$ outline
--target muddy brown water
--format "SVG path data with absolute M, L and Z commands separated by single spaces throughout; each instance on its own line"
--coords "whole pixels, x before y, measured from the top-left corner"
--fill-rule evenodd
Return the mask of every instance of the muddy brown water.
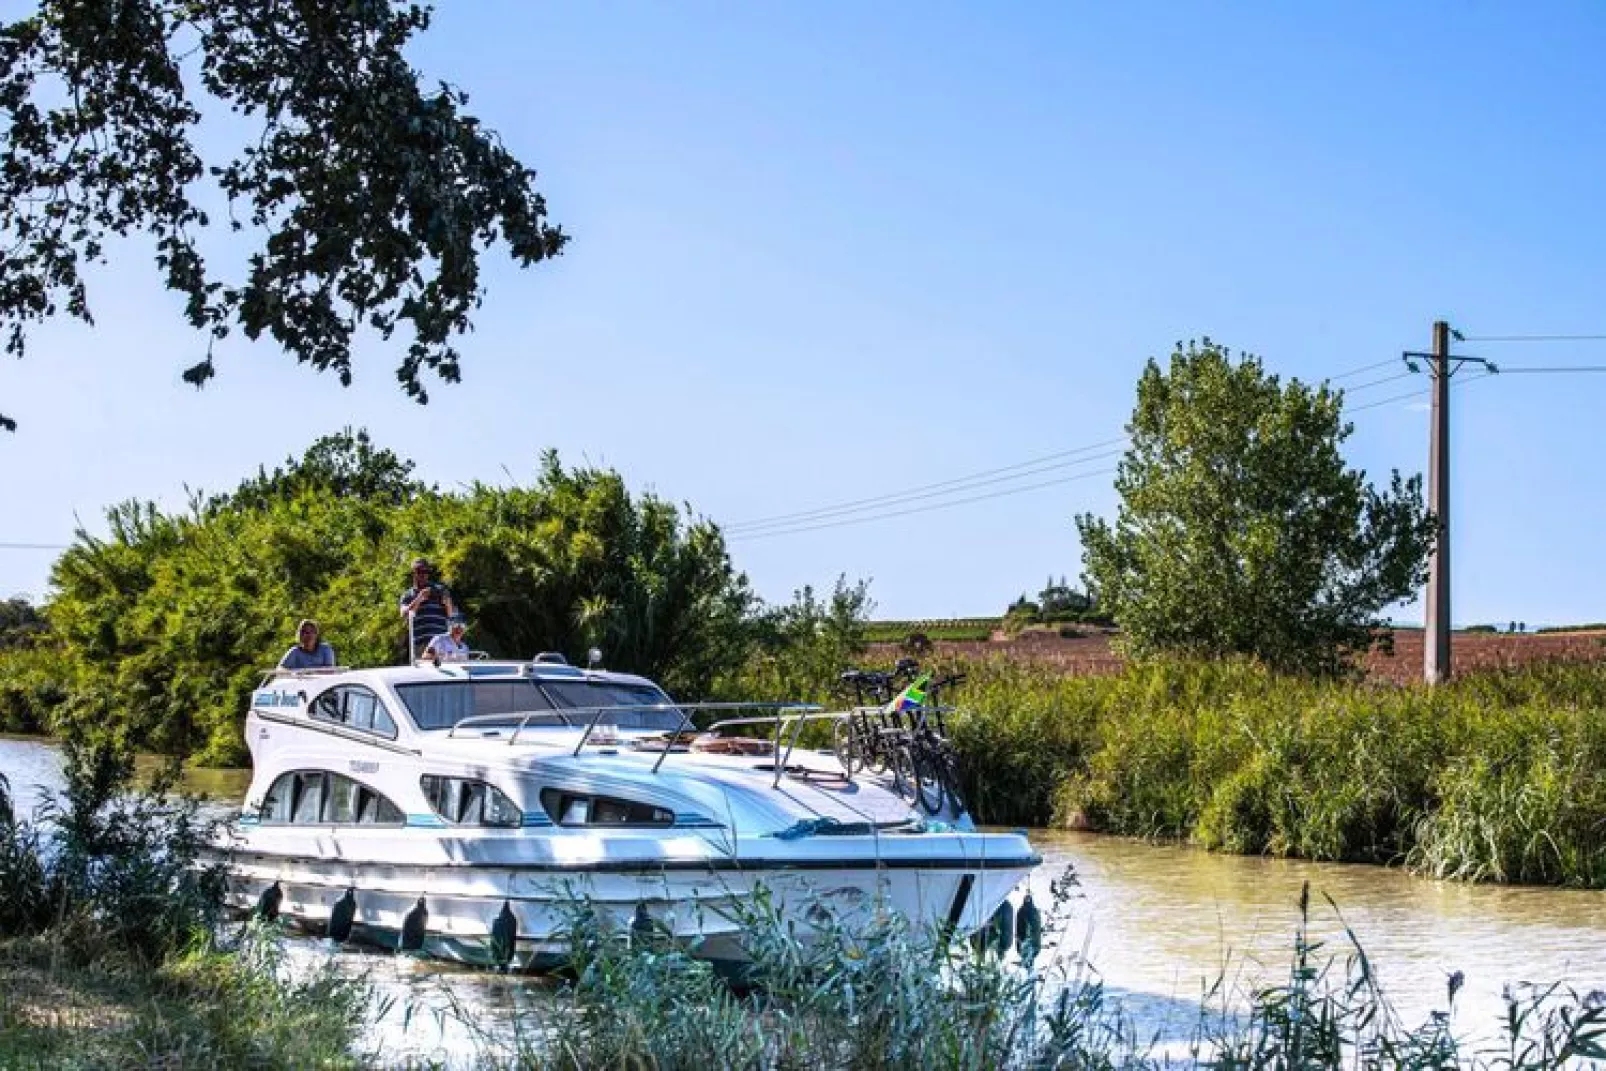
M 1446 980 L 1456 970 L 1467 978 L 1454 1015 L 1459 1033 L 1491 1035 L 1502 1009 L 1501 992 L 1508 983 L 1558 982 L 1581 991 L 1606 990 L 1606 892 L 1437 882 L 1378 867 L 1232 856 L 1083 833 L 1033 829 L 1030 836 L 1045 860 L 1032 879 L 1033 896 L 1044 906 L 1052 901 L 1050 883 L 1070 868 L 1077 874 L 1059 943 L 1062 956 L 1084 956 L 1092 971 L 1145 1035 L 1158 1035 L 1163 1046 L 1181 1043 L 1197 1022 L 1199 994 L 1221 977 L 1240 995 L 1256 984 L 1286 980 L 1301 887 L 1311 885 L 1311 933 L 1326 942 L 1324 951 L 1341 957 L 1349 951 L 1345 924 L 1357 934 L 1403 1020 L 1414 1024 L 1445 1004 Z M 321 939 L 292 938 L 291 960 L 308 965 L 331 960 L 374 981 L 383 1013 L 370 1025 L 368 1042 L 393 1058 L 410 1056 L 453 1063 L 472 1059 L 475 1031 L 508 1029 L 532 1003 L 553 1000 L 551 980 L 506 977 L 382 954 L 335 950 Z M 40 793 L 61 786 L 60 752 L 45 740 L 0 737 L 0 765 L 26 814 Z M 184 786 L 230 805 L 243 800 L 250 778 L 249 770 L 190 770 Z

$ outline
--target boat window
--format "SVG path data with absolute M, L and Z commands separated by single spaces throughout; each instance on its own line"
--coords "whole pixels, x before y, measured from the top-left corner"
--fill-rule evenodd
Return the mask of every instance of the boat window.
M 399 808 L 369 787 L 344 776 L 323 771 L 296 771 L 281 775 L 273 784 L 260 809 L 260 820 L 265 824 L 349 824 L 402 825 L 405 819 Z
M 354 685 L 345 685 L 331 688 L 317 696 L 310 705 L 310 713 L 315 719 L 326 721 L 393 739 L 397 736 L 396 724 L 377 695 L 365 687 Z
M 397 685 L 395 690 L 420 730 L 449 729 L 465 718 L 508 714 L 507 721 L 480 722 L 475 724 L 482 728 L 517 727 L 522 721 L 528 726 L 564 726 L 571 723 L 560 714 L 554 713 L 552 701 L 530 679 L 472 680 L 429 682 Z
M 674 730 L 682 726 L 681 712 L 672 706 L 672 700 L 662 691 L 653 685 L 624 683 L 599 680 L 543 680 L 540 687 L 552 697 L 555 706 L 566 709 L 608 707 L 659 707 L 668 709 L 619 710 L 603 711 L 597 719 L 599 724 L 610 723 L 624 729 Z M 588 713 L 576 713 L 571 719 L 577 723 L 589 723 L 592 715 Z
M 660 827 L 673 825 L 675 820 L 673 811 L 653 805 L 611 797 L 546 788 L 541 791 L 541 803 L 554 822 L 565 826 L 586 825 L 639 826 Z
M 296 798 L 291 820 L 295 824 L 320 823 L 324 797 L 324 782 L 325 778 L 323 774 L 299 774 L 296 789 Z
M 450 824 L 507 827 L 522 826 L 523 814 L 507 796 L 495 787 L 482 781 L 433 775 L 423 775 L 420 780 L 422 791 L 435 813 Z

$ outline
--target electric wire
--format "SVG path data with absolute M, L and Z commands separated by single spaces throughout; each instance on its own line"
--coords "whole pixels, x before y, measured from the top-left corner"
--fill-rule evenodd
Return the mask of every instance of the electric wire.
M 1597 373 L 1606 372 L 1606 365 L 1543 366 L 1518 366 L 1512 367 L 1500 365 L 1498 374 L 1557 374 L 1580 373 Z
M 958 499 L 863 517 L 855 517 L 749 534 L 737 534 L 730 537 L 733 542 L 755 540 L 849 526 L 934 511 L 981 501 L 1005 497 L 1115 473 L 1118 469 L 1111 467 L 1060 478 Z
M 1534 334 L 1532 335 L 1508 335 L 1462 336 L 1461 341 L 1481 343 L 1514 343 L 1580 341 L 1606 341 L 1606 334 Z
M 1106 448 L 1122 446 L 1126 441 L 1125 435 L 1070 450 L 1061 451 L 1013 464 L 887 494 L 863 498 L 731 524 L 724 529 L 729 534 L 862 511 L 969 490 L 1103 459 L 1119 451 L 1107 451 Z M 1093 454 L 1101 449 L 1107 452 Z
M 728 534 L 748 535 L 779 528 L 789 528 L 799 523 L 839 519 L 857 514 L 874 512 L 893 506 L 949 496 L 1012 482 L 1019 479 L 1114 458 L 1122 452 L 1122 448 L 1116 448 L 1075 460 L 1049 465 L 1011 475 L 923 493 L 891 496 L 849 509 L 819 511 L 809 517 L 802 517 L 789 521 L 773 521 L 763 525 L 753 524 Z
M 1325 382 L 1334 382 L 1366 372 L 1375 370 L 1395 363 L 1393 359 L 1389 359 L 1357 367 L 1325 378 Z

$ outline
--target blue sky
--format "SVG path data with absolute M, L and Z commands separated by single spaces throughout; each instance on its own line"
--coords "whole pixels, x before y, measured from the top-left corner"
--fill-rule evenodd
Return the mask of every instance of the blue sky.
M 227 344 L 214 383 L 198 394 L 178 379 L 202 350 L 137 247 L 94 277 L 95 329 L 62 323 L 37 332 L 25 361 L 0 363 L 0 404 L 23 428 L 0 442 L 1 541 L 57 543 L 125 496 L 182 506 L 187 487 L 216 490 L 346 424 L 364 426 L 442 485 L 529 475 L 541 450 L 616 467 L 631 481 L 731 524 L 905 490 L 1119 436 L 1143 361 L 1202 334 L 1261 355 L 1276 372 L 1319 379 L 1428 346 L 1431 321 L 1443 316 L 1467 334 L 1606 333 L 1606 150 L 1598 120 L 1606 111 L 1606 9 L 1592 3 L 1300 4 L 536 4 L 480 0 L 446 5 L 414 52 L 420 69 L 468 89 L 472 108 L 541 174 L 554 216 L 575 238 L 564 258 L 524 273 L 493 257 L 486 303 L 464 348 L 464 381 L 420 409 L 394 387 L 395 354 L 366 344 L 349 391 L 261 345 Z M 1455 395 L 1455 620 L 1561 622 L 1606 619 L 1599 541 L 1606 519 L 1601 455 L 1606 376 L 1530 376 L 1470 383 Z M 991 614 L 1050 575 L 1080 571 L 1073 514 L 1114 511 L 1109 476 L 1097 477 L 888 520 L 731 543 L 736 561 L 769 599 L 845 574 L 870 579 L 881 617 Z M 1349 457 L 1375 476 L 1425 465 L 1428 416 L 1414 397 L 1358 411 Z M 1468 346 L 1463 350 L 1515 364 L 1606 363 L 1606 344 Z M 44 593 L 51 552 L 0 551 L 0 592 Z M 1106 467 L 1100 462 L 971 490 L 970 495 Z M 1357 408 L 1414 388 L 1404 380 L 1356 392 Z

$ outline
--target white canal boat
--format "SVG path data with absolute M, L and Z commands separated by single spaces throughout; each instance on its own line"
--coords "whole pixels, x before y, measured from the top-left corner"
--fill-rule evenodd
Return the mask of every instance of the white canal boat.
M 896 911 L 916 926 L 946 927 L 959 936 L 978 930 L 1040 860 L 1023 835 L 976 832 L 962 812 L 941 822 L 917 813 L 888 780 L 861 771 L 850 779 L 830 754 L 794 745 L 806 725 L 845 716 L 792 706 L 727 721 L 695 736 L 685 729 L 697 705 L 675 704 L 655 683 L 641 677 L 569 666 L 557 657 L 534 660 L 271 673 L 254 693 L 246 727 L 255 775 L 228 852 L 231 906 L 277 914 L 315 930 L 466 962 L 540 969 L 563 961 L 576 902 L 587 899 L 615 927 L 652 925 L 709 960 L 741 962 L 744 911 L 761 885 L 804 940 L 828 917 L 850 924 L 876 911 Z M 729 735 L 737 721 L 765 732 L 763 739 Z

